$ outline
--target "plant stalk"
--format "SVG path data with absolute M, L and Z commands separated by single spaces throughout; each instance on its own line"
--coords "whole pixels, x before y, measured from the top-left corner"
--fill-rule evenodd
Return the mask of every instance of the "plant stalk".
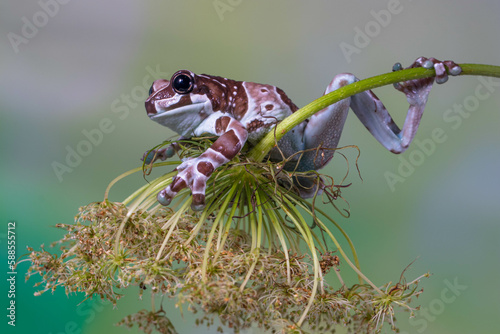
M 305 106 L 301 108 L 278 124 L 275 131 L 271 131 L 249 152 L 248 157 L 255 161 L 262 161 L 268 153 L 283 136 L 285 134 L 306 119 L 328 106 L 341 100 L 364 91 L 391 84 L 416 79 L 426 78 L 435 76 L 435 69 L 427 69 L 422 67 L 418 67 L 387 73 L 361 80 L 338 89 L 313 101 Z M 475 75 L 496 77 L 500 77 L 500 66 L 477 64 L 459 64 L 462 69 L 461 75 Z

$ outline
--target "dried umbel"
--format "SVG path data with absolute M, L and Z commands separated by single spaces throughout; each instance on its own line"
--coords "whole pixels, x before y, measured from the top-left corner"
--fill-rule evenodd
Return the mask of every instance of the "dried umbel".
M 74 224 L 58 224 L 67 234 L 55 244 L 63 252 L 59 255 L 50 253 L 42 247 L 41 251 L 31 250 L 28 278 L 37 273 L 42 277 L 38 294 L 61 287 L 68 293 L 83 292 L 89 297 L 96 296 L 116 303 L 129 286 L 140 286 L 140 293 L 151 293 L 153 300 L 152 308 L 127 317 L 120 323 L 128 327 L 136 325 L 146 332 L 176 333 L 174 327 L 158 302 L 160 296 L 176 298 L 178 304 L 187 304 L 189 309 L 200 314 L 199 323 L 212 323 L 214 318 L 235 331 L 254 326 L 281 332 L 334 331 L 336 326 L 347 326 L 358 332 L 379 330 L 386 319 L 394 328 L 394 304 L 411 309 L 407 304 L 417 294 L 418 279 L 408 283 L 387 284 L 379 288 L 372 283 L 347 256 L 330 229 L 334 226 L 352 247 L 350 240 L 340 226 L 315 206 L 316 199 L 323 198 L 330 202 L 341 197 L 342 182 L 337 186 L 331 178 L 308 175 L 316 182 L 322 182 L 323 195 L 315 197 L 311 204 L 298 196 L 293 189 L 294 175 L 269 162 L 259 164 L 237 159 L 215 173 L 207 191 L 207 205 L 204 211 L 197 213 L 190 211 L 190 193 L 179 194 L 179 199 L 169 208 L 156 204 L 156 192 L 171 181 L 172 173 L 164 175 L 138 190 L 122 203 L 98 202 L 81 207 Z M 360 282 L 349 288 L 340 273 L 349 267 L 357 272 Z M 203 150 L 203 144 L 184 146 L 183 155 L 194 155 Z M 328 251 L 327 240 L 335 245 L 335 249 Z M 352 246 L 355 262 L 356 253 Z

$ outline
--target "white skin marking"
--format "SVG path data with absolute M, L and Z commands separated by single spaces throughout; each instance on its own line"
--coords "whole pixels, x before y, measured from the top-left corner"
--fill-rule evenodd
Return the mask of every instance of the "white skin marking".
M 226 132 L 232 130 L 242 145 L 246 142 L 247 139 L 246 134 L 243 138 L 241 135 L 243 134 L 235 129 L 239 126 L 237 124 L 241 124 L 238 121 L 232 118 L 231 117 L 231 121 L 228 124 L 227 129 L 226 127 Z M 235 123 L 236 125 L 236 127 L 235 127 Z
M 214 78 L 211 78 L 207 76 L 202 76 L 208 79 L 216 82 L 226 88 L 227 88 L 227 85 Z
M 215 124 L 217 120 L 218 119 L 224 116 L 226 116 L 226 114 L 221 111 L 216 111 L 218 112 L 212 112 L 199 126 L 194 129 L 193 130 L 193 134 L 196 136 L 200 136 L 205 133 L 213 133 L 213 129 L 215 129 Z
M 221 160 L 228 161 L 228 159 L 221 153 L 210 148 L 206 151 L 210 150 L 213 154 L 218 156 Z M 214 162 L 210 160 L 206 160 L 209 162 L 213 164 Z M 242 140 L 238 137 L 240 140 L 240 141 Z
M 196 76 L 200 77 L 205 78 L 211 81 L 217 82 L 218 84 L 222 85 L 222 86 L 227 88 L 226 84 L 225 84 L 214 78 L 206 75 L 201 74 Z M 227 80 L 226 78 L 225 80 Z
M 190 95 L 192 103 L 203 103 L 209 101 L 206 95 L 202 94 L 192 94 Z
M 258 115 L 256 112 L 256 107 L 254 99 L 249 92 L 246 82 L 243 82 L 243 86 L 245 90 L 246 96 L 248 96 L 248 107 L 247 111 L 243 117 L 241 121 L 244 125 L 245 124 L 249 121 L 257 117 Z

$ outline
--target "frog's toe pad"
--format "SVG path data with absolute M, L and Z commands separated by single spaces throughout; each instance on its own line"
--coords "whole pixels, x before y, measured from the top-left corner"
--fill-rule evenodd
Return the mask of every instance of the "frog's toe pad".
M 156 150 L 152 150 L 145 153 L 144 154 L 141 160 L 142 160 L 146 163 L 144 164 L 149 164 L 159 159 L 163 161 L 172 156 L 173 154 L 170 156 L 168 156 L 168 149 L 163 148 L 163 149 Z
M 160 204 L 164 206 L 168 206 L 171 202 L 172 198 L 171 197 L 167 195 L 166 189 L 160 191 L 157 196 L 157 200 Z
M 196 194 L 193 194 L 192 196 L 192 200 L 191 209 L 194 211 L 202 211 L 205 207 L 205 195 L 200 193 Z
M 173 144 L 170 144 L 165 150 L 165 155 L 164 153 L 165 158 L 170 158 L 174 156 L 176 152 L 175 147 Z
M 425 68 L 430 69 L 434 68 L 436 73 L 435 79 L 436 83 L 440 84 L 444 83 L 448 81 L 448 74 L 454 76 L 459 75 L 462 71 L 461 67 L 453 61 L 449 60 L 441 61 L 435 58 L 429 58 L 421 57 L 414 63 L 418 66 L 419 65 Z

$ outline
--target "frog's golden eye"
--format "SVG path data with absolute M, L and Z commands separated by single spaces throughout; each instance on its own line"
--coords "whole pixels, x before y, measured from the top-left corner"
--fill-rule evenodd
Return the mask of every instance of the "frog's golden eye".
M 175 74 L 174 75 L 171 80 L 173 90 L 177 93 L 180 94 L 186 94 L 190 93 L 193 89 L 194 84 L 194 80 L 192 76 L 188 73 L 184 72 L 179 72 Z

